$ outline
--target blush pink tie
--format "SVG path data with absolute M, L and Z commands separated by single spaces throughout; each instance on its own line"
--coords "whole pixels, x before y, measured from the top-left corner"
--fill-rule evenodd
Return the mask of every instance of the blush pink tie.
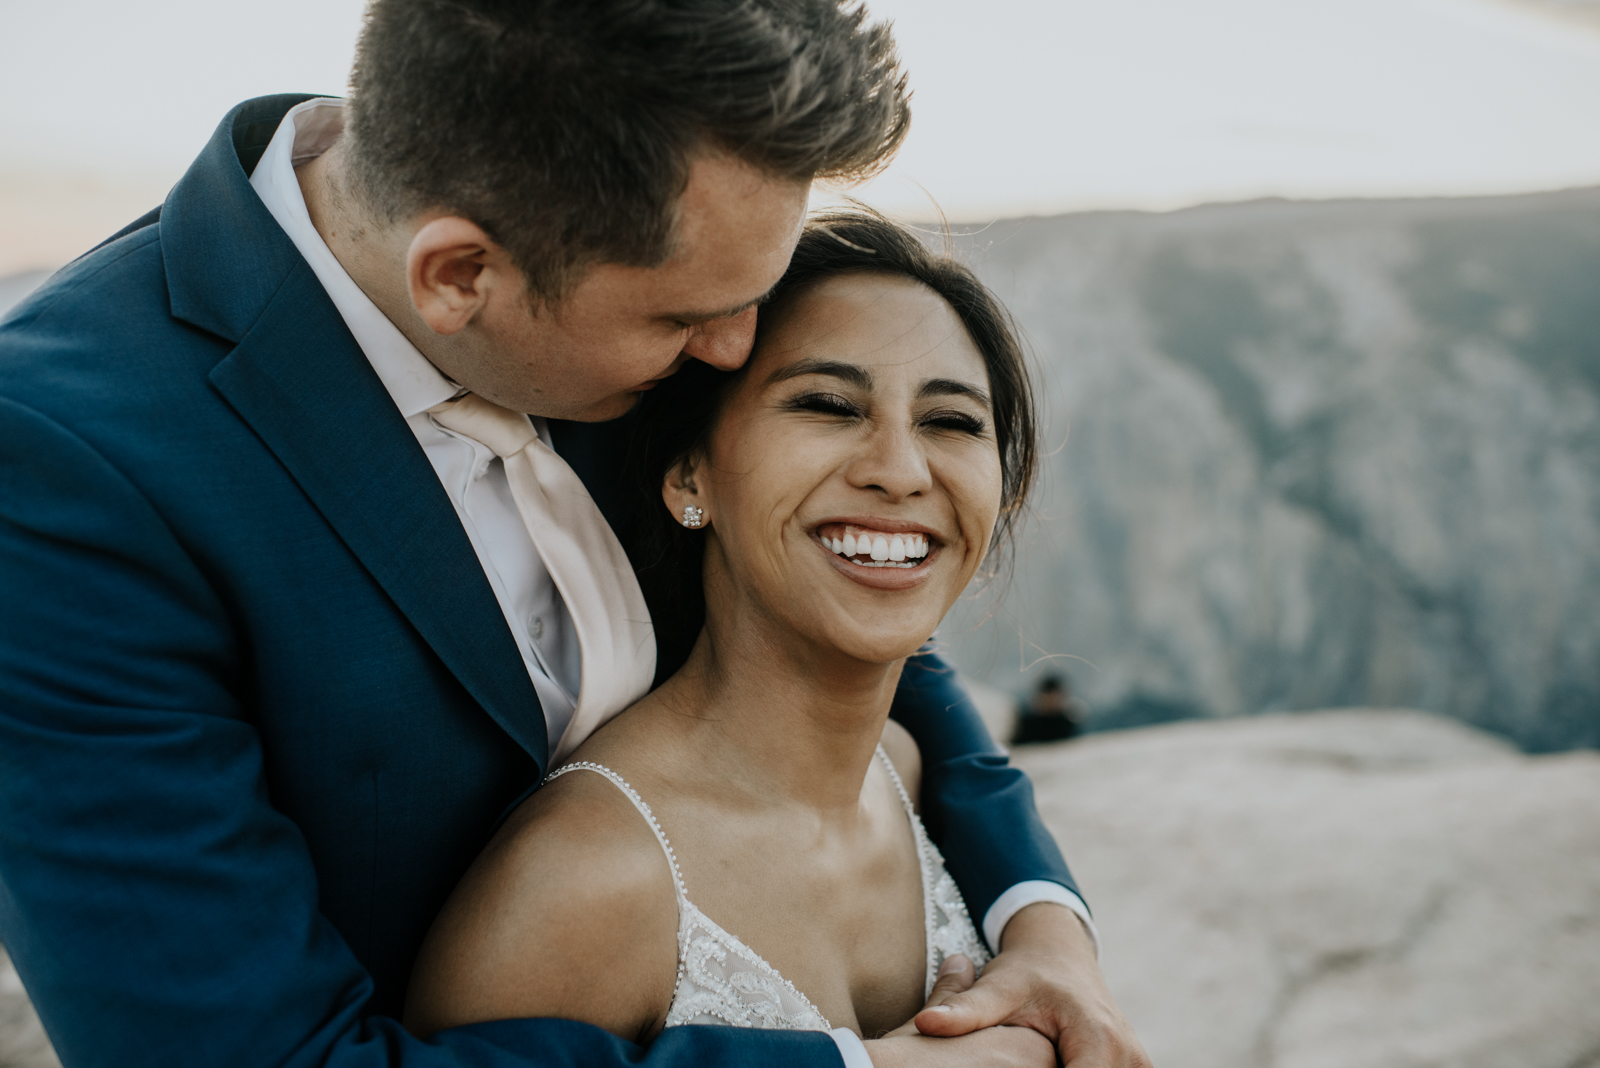
M 638 581 L 618 540 L 573 469 L 539 438 L 528 418 L 470 393 L 429 410 L 439 425 L 483 444 L 502 459 L 513 499 L 532 541 L 571 615 L 580 648 L 581 680 L 576 709 L 552 754 L 551 765 L 557 765 L 600 725 L 647 693 L 655 673 L 656 647 L 652 624 Z

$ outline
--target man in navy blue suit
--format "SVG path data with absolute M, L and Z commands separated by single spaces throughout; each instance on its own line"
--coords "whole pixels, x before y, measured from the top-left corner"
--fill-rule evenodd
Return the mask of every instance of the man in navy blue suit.
M 1099 977 L 1088 916 L 1019 772 L 1009 767 L 936 657 L 909 664 L 894 711 L 923 747 L 925 817 L 998 957 L 926 1030 L 953 1037 L 881 1039 L 699 1027 L 669 1030 L 646 1053 L 595 1028 L 559 1020 L 500 1020 L 415 1039 L 397 1024 L 413 956 L 435 913 L 506 808 L 540 780 L 581 707 L 580 648 L 563 589 L 508 499 L 501 462 L 482 444 L 444 429 L 429 410 L 467 392 L 529 416 L 615 525 L 630 507 L 614 416 L 689 358 L 735 368 L 748 356 L 758 301 L 785 269 L 813 177 L 869 174 L 893 154 L 910 118 L 889 32 L 836 0 L 376 1 L 362 36 L 350 102 L 270 96 L 235 107 L 162 207 L 62 271 L 0 323 L 0 929 L 65 1065 L 592 1065 L 985 1063 L 984 1027 L 1005 1022 L 1037 1027 L 1079 1068 L 1146 1064 Z

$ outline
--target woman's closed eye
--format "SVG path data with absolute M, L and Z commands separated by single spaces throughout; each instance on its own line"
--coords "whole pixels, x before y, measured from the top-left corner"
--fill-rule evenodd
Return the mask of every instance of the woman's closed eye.
M 922 425 L 930 428 L 956 431 L 977 436 L 983 434 L 987 428 L 987 422 L 982 418 L 971 413 L 954 409 L 943 409 L 926 413 L 920 417 L 919 421 Z
M 836 393 L 824 392 L 810 392 L 793 397 L 783 404 L 786 409 L 820 414 L 852 420 L 864 418 L 867 414 L 860 404 Z M 973 413 L 953 408 L 945 408 L 924 413 L 917 418 L 918 425 L 929 429 L 951 431 L 977 436 L 983 435 L 989 426 L 985 419 Z
M 788 410 L 812 412 L 854 419 L 860 418 L 865 414 L 857 404 L 844 397 L 833 393 L 815 392 L 800 395 L 790 399 L 785 405 Z

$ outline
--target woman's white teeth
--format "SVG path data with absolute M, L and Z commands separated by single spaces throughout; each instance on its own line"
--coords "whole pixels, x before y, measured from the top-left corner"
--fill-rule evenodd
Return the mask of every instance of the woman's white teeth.
M 864 533 L 859 536 L 846 532 L 842 538 L 821 537 L 824 545 L 836 554 L 849 558 L 859 566 L 878 567 L 914 567 L 916 561 L 929 555 L 930 545 L 926 537 L 920 534 L 877 535 Z M 871 559 L 853 559 L 859 555 Z

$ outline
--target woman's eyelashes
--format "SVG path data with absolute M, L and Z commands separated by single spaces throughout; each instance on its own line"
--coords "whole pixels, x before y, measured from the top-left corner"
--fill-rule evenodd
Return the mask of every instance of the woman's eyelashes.
M 812 412 L 848 418 L 860 418 L 865 414 L 859 405 L 837 394 L 823 393 L 808 393 L 791 398 L 784 406 L 791 410 Z
M 783 407 L 792 411 L 814 413 L 854 421 L 866 418 L 869 413 L 862 405 L 840 395 L 831 393 L 806 393 L 786 401 Z M 981 416 L 955 409 L 942 409 L 918 415 L 915 420 L 917 425 L 928 430 L 951 431 L 976 437 L 985 435 L 988 424 Z
M 978 436 L 985 432 L 987 425 L 984 419 L 971 413 L 955 410 L 947 409 L 924 414 L 919 421 L 925 426 L 932 428 L 956 431 Z

